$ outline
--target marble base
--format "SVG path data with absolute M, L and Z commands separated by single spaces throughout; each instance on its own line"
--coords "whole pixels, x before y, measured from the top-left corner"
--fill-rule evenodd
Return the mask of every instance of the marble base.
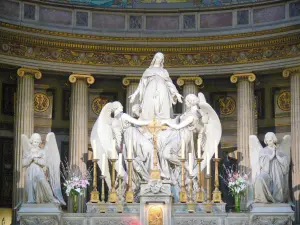
M 289 204 L 271 204 L 255 203 L 251 206 L 252 208 L 250 214 L 250 224 L 253 225 L 283 225 L 281 224 L 288 225 L 292 225 L 292 224 L 294 220 L 294 212 Z
M 42 225 L 40 224 L 47 225 L 57 225 L 61 224 L 61 220 L 62 212 L 59 206 L 55 204 L 23 204 L 18 212 L 18 216 L 21 225 Z

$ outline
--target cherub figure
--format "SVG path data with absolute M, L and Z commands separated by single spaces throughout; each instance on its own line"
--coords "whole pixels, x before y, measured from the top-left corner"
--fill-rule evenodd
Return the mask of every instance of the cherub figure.
M 62 196 L 60 182 L 60 158 L 54 133 L 50 132 L 46 138 L 46 143 L 44 149 L 40 148 L 42 141 L 41 136 L 37 133 L 33 134 L 30 139 L 24 134 L 21 135 L 22 145 L 24 153 L 23 158 L 23 167 L 26 168 L 25 177 L 25 203 L 55 203 L 65 205 L 65 202 Z

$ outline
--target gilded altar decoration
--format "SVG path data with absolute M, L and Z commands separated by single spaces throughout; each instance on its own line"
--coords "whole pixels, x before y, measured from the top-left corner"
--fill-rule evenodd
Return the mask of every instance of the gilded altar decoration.
M 278 96 L 277 100 L 277 104 L 280 109 L 284 111 L 290 111 L 291 107 L 291 95 L 290 91 L 284 91 Z
M 49 97 L 46 94 L 38 92 L 34 94 L 34 111 L 37 112 L 44 112 L 48 109 L 50 105 L 50 101 Z
M 236 103 L 234 99 L 232 97 L 228 96 L 223 96 L 218 99 L 218 101 L 220 110 L 220 114 L 224 116 L 226 116 L 230 115 L 235 111 L 236 107 Z
M 101 111 L 104 106 L 104 105 L 108 103 L 108 99 L 107 98 L 97 97 L 93 99 L 91 107 L 93 112 L 97 115 L 99 115 Z
M 148 225 L 163 225 L 163 211 L 161 207 L 161 206 L 154 205 L 149 208 L 148 215 Z

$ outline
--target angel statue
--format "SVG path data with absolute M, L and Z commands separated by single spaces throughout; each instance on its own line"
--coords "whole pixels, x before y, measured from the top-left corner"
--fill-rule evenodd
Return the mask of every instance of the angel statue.
M 55 203 L 59 204 L 64 205 L 66 204 L 63 198 L 61 190 L 60 175 L 60 157 L 54 133 L 51 132 L 46 135 L 46 143 L 43 149 L 39 147 L 42 142 L 40 134 L 36 133 L 32 134 L 30 140 L 26 135 L 22 134 L 21 137 L 22 145 L 24 153 L 22 163 L 24 168 L 26 168 L 25 177 L 25 203 Z
M 276 136 L 273 132 L 269 132 L 265 134 L 264 142 L 267 146 L 263 148 L 260 143 L 256 135 L 250 135 L 249 139 L 251 155 L 250 153 L 250 159 L 252 171 L 252 182 L 254 182 L 254 202 L 261 203 L 287 203 L 289 200 L 289 182 L 288 178 L 289 178 L 290 157 L 291 139 L 290 135 L 285 135 L 280 145 L 277 145 L 277 140 Z
M 167 70 L 163 68 L 164 58 L 163 53 L 159 52 L 155 54 L 149 68 L 145 70 L 139 83 L 138 87 L 134 93 L 129 97 L 132 104 L 138 94 L 139 96 L 139 102 L 141 105 L 141 109 L 142 109 L 140 118 L 143 120 L 151 120 L 155 117 L 161 119 L 168 119 L 172 117 L 173 112 L 172 108 L 172 104 L 176 104 L 177 100 L 182 103 L 182 97 L 179 93 L 169 76 L 169 74 Z
M 149 136 L 149 140 L 138 127 L 148 125 L 151 121 L 138 120 L 123 112 L 123 107 L 120 102 L 109 102 L 104 106 L 97 120 L 92 129 L 91 135 L 91 143 L 95 143 L 92 140 L 95 140 L 96 146 L 91 145 L 93 149 L 101 158 L 104 154 L 109 161 L 113 155 L 112 151 L 118 151 L 114 154 L 118 159 L 118 153 L 122 152 L 124 156 L 123 159 L 127 156 L 125 148 L 121 149 L 124 143 L 128 150 L 129 142 L 131 142 L 133 152 L 132 155 L 134 160 L 133 163 L 134 168 L 143 176 L 147 176 L 147 170 L 144 165 L 150 165 L 149 159 L 152 158 L 149 154 L 153 151 L 153 147 L 150 141 L 151 136 Z M 111 186 L 111 181 L 108 163 L 106 160 L 104 174 L 106 182 L 110 190 Z M 126 172 L 123 165 L 121 169 L 125 180 L 126 178 Z M 113 139 L 116 140 L 116 150 L 114 150 L 112 145 Z M 119 164 L 117 159 L 116 164 L 116 170 L 119 171 Z M 99 166 L 101 169 L 101 160 L 98 160 Z M 139 160 L 137 160 L 136 156 L 139 156 Z M 125 163 L 123 161 L 122 165 L 126 164 L 126 160 Z

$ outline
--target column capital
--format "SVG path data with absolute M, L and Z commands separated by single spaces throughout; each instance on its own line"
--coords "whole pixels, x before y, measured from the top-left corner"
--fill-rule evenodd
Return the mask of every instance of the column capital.
M 123 78 L 122 83 L 124 86 L 128 86 L 132 83 L 138 83 L 141 78 L 142 77 L 134 76 L 125 76 L 127 77 Z
M 300 76 L 300 66 L 296 67 L 295 67 L 284 69 L 282 75 L 284 78 L 287 78 L 291 75 L 296 75 Z
M 76 83 L 77 79 L 86 79 L 87 83 L 89 84 L 93 84 L 95 82 L 95 78 L 90 74 L 84 74 L 74 73 L 70 75 L 69 78 L 70 83 Z
M 253 73 L 236 73 L 238 74 L 233 74 L 230 78 L 231 83 L 237 83 L 239 79 L 248 79 L 249 82 L 254 82 L 256 79 L 256 75 Z
M 38 70 L 39 69 L 31 68 L 22 67 L 18 69 L 17 72 L 18 76 L 23 77 L 27 75 L 31 75 L 35 77 L 37 79 L 41 79 L 42 75 L 42 73 Z
M 178 86 L 182 86 L 186 83 L 184 82 L 193 82 L 196 84 L 194 85 L 201 86 L 199 85 L 203 84 L 203 79 L 201 77 L 197 76 L 182 76 L 178 78 L 176 82 L 177 82 Z

